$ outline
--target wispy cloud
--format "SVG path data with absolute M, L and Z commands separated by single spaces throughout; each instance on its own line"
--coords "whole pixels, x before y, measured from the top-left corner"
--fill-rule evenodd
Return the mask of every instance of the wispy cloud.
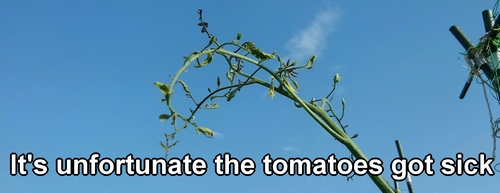
M 283 150 L 286 151 L 292 151 L 297 152 L 298 150 L 298 149 L 292 146 L 286 146 L 288 147 L 284 147 Z
M 225 138 L 225 135 L 221 133 L 214 131 L 213 132 L 214 134 L 214 138 L 222 139 Z
M 325 48 L 326 44 L 327 37 L 335 30 L 334 25 L 339 18 L 341 14 L 341 10 L 337 8 L 328 8 L 318 13 L 313 21 L 304 29 L 296 34 L 287 42 L 285 46 L 289 53 L 287 57 L 293 60 L 303 61 L 313 55 L 320 55 L 322 50 Z
M 345 68 L 345 66 L 343 65 L 337 65 L 333 66 L 328 66 L 328 69 L 331 71 L 336 73 Z

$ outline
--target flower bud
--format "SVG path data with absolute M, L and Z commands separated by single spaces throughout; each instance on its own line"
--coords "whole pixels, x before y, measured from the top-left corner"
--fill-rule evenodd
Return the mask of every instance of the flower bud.
M 334 83 L 338 83 L 339 82 L 341 78 L 339 73 L 337 73 L 334 78 Z

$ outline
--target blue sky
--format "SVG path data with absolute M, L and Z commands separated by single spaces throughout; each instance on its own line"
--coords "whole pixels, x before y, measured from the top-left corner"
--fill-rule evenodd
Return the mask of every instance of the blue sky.
M 158 143 L 164 140 L 163 132 L 172 132 L 171 125 L 158 121 L 158 115 L 169 112 L 165 105 L 157 100 L 163 95 L 152 83 L 159 81 L 167 83 L 183 63 L 182 57 L 203 48 L 209 40 L 200 32 L 196 11 L 201 8 L 210 30 L 221 42 L 230 41 L 240 32 L 244 41 L 253 41 L 263 50 L 269 52 L 276 50 L 279 55 L 305 62 L 311 54 L 319 55 L 312 70 L 299 71 L 300 96 L 306 99 L 323 97 L 330 91 L 334 74 L 339 72 L 343 78 L 334 96 L 333 104 L 340 112 L 340 98 L 346 99 L 346 115 L 343 123 L 349 124 L 348 133 L 360 133 L 355 141 L 368 157 L 378 157 L 384 161 L 384 177 L 390 181 L 389 163 L 397 156 L 394 140 L 401 140 L 406 158 L 423 158 L 430 153 L 436 161 L 433 166 L 436 172 L 435 176 L 412 176 L 415 192 L 498 192 L 499 176 L 444 176 L 439 173 L 439 160 L 462 152 L 465 157 L 477 157 L 481 151 L 491 156 L 492 142 L 489 118 L 481 84 L 473 83 L 464 100 L 457 99 L 468 74 L 461 54 L 464 50 L 447 29 L 452 25 L 458 25 L 474 43 L 484 34 L 481 11 L 494 8 L 495 1 L 423 1 L 419 2 L 385 1 L 338 1 L 329 1 L 116 1 L 0 1 L 0 88 L 2 95 L 0 102 L 0 185 L 0 192 L 151 192 L 155 191 L 186 192 L 217 191 L 264 192 L 377 192 L 377 188 L 367 176 L 358 176 L 348 183 L 343 176 L 264 176 L 260 161 L 268 152 L 274 158 L 326 158 L 333 153 L 339 158 L 350 156 L 347 150 L 320 127 L 305 112 L 283 97 L 266 98 L 266 88 L 254 86 L 243 89 L 230 103 L 219 99 L 219 110 L 200 112 L 196 117 L 197 124 L 211 128 L 216 132 L 214 139 L 196 135 L 192 126 L 175 136 L 182 141 L 170 151 L 169 156 L 182 158 L 185 154 L 206 159 L 209 171 L 203 176 L 80 176 L 60 177 L 55 172 L 55 158 L 89 157 L 92 152 L 99 152 L 102 157 L 121 158 L 131 153 L 138 158 L 164 157 L 164 151 Z M 226 67 L 219 57 L 206 68 L 189 70 L 182 78 L 198 96 L 205 94 L 208 86 L 214 88 L 217 74 L 224 78 Z M 44 176 L 37 176 L 30 172 L 28 176 L 10 176 L 9 171 L 9 156 L 13 151 L 19 154 L 30 152 L 49 161 L 49 172 Z M 215 176 L 212 160 L 216 155 L 226 152 L 239 159 L 250 158 L 256 162 L 256 172 L 251 176 Z M 177 87 L 175 108 L 186 113 L 193 105 L 182 96 L 181 87 Z M 500 116 L 497 102 L 489 95 L 494 118 Z M 400 183 L 403 191 L 408 192 L 404 183 Z

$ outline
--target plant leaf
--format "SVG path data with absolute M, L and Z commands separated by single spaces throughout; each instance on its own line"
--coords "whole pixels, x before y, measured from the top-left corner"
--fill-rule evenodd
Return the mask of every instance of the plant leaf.
M 298 90 L 300 90 L 300 88 L 297 82 L 297 80 L 296 82 L 293 78 L 292 80 L 291 78 L 292 82 L 297 89 Z
M 313 55 L 309 60 L 307 64 L 306 63 L 305 68 L 310 69 L 311 69 L 314 62 L 316 58 L 316 55 Z
M 213 45 L 214 39 L 215 41 L 215 36 L 212 36 L 209 41 L 209 44 L 205 47 L 209 47 L 212 43 Z
M 204 127 L 197 127 L 196 129 L 198 130 L 196 131 L 199 136 L 199 134 L 200 132 L 206 136 L 211 138 L 211 137 L 215 136 L 214 135 L 213 131 L 208 128 Z
M 214 103 L 216 104 L 207 104 L 203 107 L 200 108 L 207 109 L 214 109 L 218 108 L 219 104 L 218 106 L 218 103 Z
M 289 91 L 290 92 L 294 93 L 297 92 L 290 84 L 288 80 L 285 80 L 285 87 L 287 87 Z
M 201 64 L 193 66 L 196 68 L 200 68 L 203 67 L 207 65 L 212 61 L 213 57 L 213 53 L 211 52 L 207 54 L 207 57 Z
M 186 83 L 181 80 L 178 80 L 178 81 L 182 86 L 184 90 L 186 93 L 190 93 L 190 92 Z
M 172 144 L 167 147 L 167 148 L 171 148 L 175 146 L 178 142 L 181 142 L 178 140 L 176 141 Z
M 160 144 L 162 147 L 163 148 L 168 151 L 168 149 L 161 141 Z
M 228 103 L 233 97 L 234 99 L 234 95 L 235 96 L 237 91 L 239 90 L 237 89 L 234 90 L 229 93 L 228 92 L 227 98 Z
M 217 77 L 217 88 L 221 87 L 220 86 L 220 79 L 218 75 Z
M 271 54 L 269 54 L 265 53 L 258 48 L 257 48 L 253 42 L 247 42 L 245 46 L 245 49 L 251 54 L 258 59 L 261 60 L 273 59 L 275 56 L 275 51 Z
M 227 74 L 226 72 L 226 77 L 231 83 L 233 81 L 233 77 L 231 76 L 231 72 L 230 71 L 232 70 L 228 70 Z
M 274 52 L 271 54 L 265 53 L 263 52 L 259 49 L 252 49 L 251 48 L 250 53 L 258 59 L 261 60 L 266 60 L 275 58 L 275 52 Z
M 172 116 L 172 120 L 171 125 L 175 125 L 176 123 L 176 115 L 175 114 Z
M 163 94 L 168 98 L 169 98 L 169 97 L 172 93 L 172 91 L 169 86 L 163 83 L 159 82 L 156 82 L 154 83 L 156 87 L 160 89 Z
M 271 99 L 273 99 L 275 95 L 274 92 L 274 81 L 271 81 L 271 83 L 269 88 L 268 97 L 269 95 Z
M 164 120 L 168 120 L 171 116 L 172 115 L 165 114 L 161 114 L 159 117 L 160 121 L 163 122 Z

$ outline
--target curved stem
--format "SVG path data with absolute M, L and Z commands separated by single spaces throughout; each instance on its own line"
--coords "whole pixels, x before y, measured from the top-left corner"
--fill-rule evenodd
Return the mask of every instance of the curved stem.
M 300 104 L 303 109 L 319 124 L 331 135 L 341 143 L 358 159 L 362 159 L 369 160 L 349 136 L 345 133 L 341 127 L 334 122 L 325 110 L 317 106 L 303 100 L 294 93 L 295 92 L 286 86 L 284 86 L 285 90 L 276 88 L 275 91 L 284 96 Z M 262 61 L 257 61 L 245 56 L 226 50 L 219 46 L 217 49 L 211 49 L 193 53 L 186 59 L 182 67 L 173 78 L 170 88 L 172 88 L 180 75 L 189 65 L 192 62 L 203 55 L 215 52 L 222 55 L 226 54 L 232 57 L 247 61 L 263 69 L 274 77 L 282 85 L 286 85 L 285 81 L 277 76 L 276 73 L 260 63 Z M 370 177 L 380 190 L 385 193 L 391 193 L 395 191 L 392 188 L 382 176 L 378 175 L 376 176 L 369 174 Z M 245 73 L 238 71 L 237 73 L 252 80 L 252 82 L 246 83 L 244 85 L 251 84 L 256 83 L 264 86 L 268 88 L 272 85 Z M 225 89 L 243 86 L 241 85 L 232 85 L 216 90 L 216 92 Z M 203 104 L 212 94 L 203 99 L 200 104 Z M 190 123 L 191 116 L 186 121 Z M 172 107 L 168 104 L 169 108 L 173 111 Z M 194 115 L 194 111 L 192 115 Z

